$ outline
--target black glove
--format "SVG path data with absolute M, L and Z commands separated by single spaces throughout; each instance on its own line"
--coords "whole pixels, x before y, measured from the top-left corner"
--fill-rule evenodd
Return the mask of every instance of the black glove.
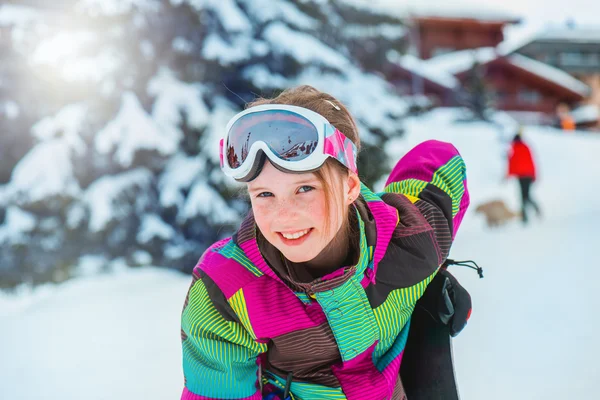
M 427 287 L 423 295 L 416 304 L 416 307 L 421 307 L 438 323 L 449 326 L 450 336 L 455 337 L 464 328 L 471 314 L 471 298 L 468 292 L 464 289 L 453 275 L 448 272 L 445 268 L 441 268 Z

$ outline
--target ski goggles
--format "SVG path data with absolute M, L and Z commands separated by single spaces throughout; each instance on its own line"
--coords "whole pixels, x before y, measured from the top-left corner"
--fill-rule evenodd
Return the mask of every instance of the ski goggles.
M 350 170 L 357 173 L 356 161 L 357 149 L 353 142 L 331 124 L 321 115 L 311 110 L 297 106 L 268 104 L 252 107 L 234 116 L 227 125 L 225 138 L 220 140 L 220 159 L 221 167 L 225 174 L 241 182 L 251 181 L 258 176 L 267 156 L 275 167 L 285 172 L 299 173 L 315 171 L 320 168 L 329 157 L 336 159 Z

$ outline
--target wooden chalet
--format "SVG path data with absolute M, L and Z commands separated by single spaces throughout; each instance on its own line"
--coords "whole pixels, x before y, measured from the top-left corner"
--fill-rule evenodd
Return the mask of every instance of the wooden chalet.
M 565 104 L 572 108 L 579 106 L 591 93 L 590 87 L 561 69 L 517 53 L 505 51 L 500 44 L 504 41 L 503 28 L 508 24 L 518 23 L 519 19 L 497 15 L 486 15 L 479 17 L 475 15 L 413 15 L 410 39 L 412 51 L 421 57 L 397 56 L 387 56 L 390 63 L 386 68 L 385 75 L 403 94 L 422 94 L 437 99 L 436 104 L 444 106 L 459 106 L 474 73 L 480 74 L 493 106 L 498 109 L 510 112 L 519 120 L 530 123 L 555 123 L 558 104 Z

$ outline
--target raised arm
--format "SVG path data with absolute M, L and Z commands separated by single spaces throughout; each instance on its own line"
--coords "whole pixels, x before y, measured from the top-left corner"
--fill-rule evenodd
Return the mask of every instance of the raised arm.
M 434 140 L 428 140 L 416 146 L 400 159 L 392 171 L 385 185 L 385 192 L 404 194 L 415 204 L 434 229 L 437 245 L 442 261 L 448 256 L 449 249 L 469 204 L 469 196 L 467 188 L 465 163 L 458 151 L 452 144 Z

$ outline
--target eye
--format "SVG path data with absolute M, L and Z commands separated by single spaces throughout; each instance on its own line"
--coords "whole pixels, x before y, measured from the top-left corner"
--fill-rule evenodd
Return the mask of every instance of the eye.
M 261 197 L 271 197 L 274 195 L 270 192 L 263 192 L 259 193 L 256 197 L 260 198 Z
M 314 187 L 306 185 L 301 187 L 300 187 L 298 191 L 300 193 L 305 193 L 314 190 Z

